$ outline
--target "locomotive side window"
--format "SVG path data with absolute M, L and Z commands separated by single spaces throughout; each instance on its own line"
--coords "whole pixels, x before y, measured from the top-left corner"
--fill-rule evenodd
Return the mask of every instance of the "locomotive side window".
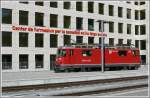
M 121 50 L 119 50 L 118 53 L 119 56 L 127 56 L 127 51 Z
M 70 52 L 70 56 L 73 56 L 73 49 L 71 49 Z
M 91 50 L 83 50 L 82 52 L 82 56 L 91 56 L 92 55 Z
M 58 56 L 66 56 L 66 50 L 63 50 L 59 49 L 58 52 Z
M 132 52 L 133 56 L 138 56 L 138 51 L 134 50 Z

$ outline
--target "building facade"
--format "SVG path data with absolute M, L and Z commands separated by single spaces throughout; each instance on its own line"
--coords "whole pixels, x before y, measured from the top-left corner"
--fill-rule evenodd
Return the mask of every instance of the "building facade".
M 110 22 L 104 25 L 104 31 L 107 35 L 105 38 L 105 43 L 110 45 L 121 44 L 132 44 L 139 48 L 142 61 L 142 64 L 149 64 L 149 5 L 149 1 L 141 1 L 143 2 L 133 1 L 98 1 L 90 2 L 86 1 L 80 2 L 73 1 L 69 2 L 62 2 L 64 1 L 54 2 L 46 1 L 42 2 L 28 1 L 29 2 L 9 1 L 1 1 L 1 5 L 2 21 L 1 25 L 2 47 L 1 46 L 2 54 L 2 72 L 10 72 L 33 71 L 40 71 L 49 70 L 53 71 L 53 65 L 56 55 L 58 46 L 62 46 L 66 45 L 70 43 L 90 43 L 88 44 L 97 43 L 101 44 L 100 36 L 92 36 L 87 34 L 87 32 L 99 32 L 100 27 L 97 20 L 105 20 Z M 72 32 L 67 34 L 62 33 L 57 29 L 63 30 L 82 31 L 86 31 L 85 34 L 80 35 L 76 32 Z M 59 31 L 54 33 L 50 29 Z M 43 29 L 47 27 L 49 29 Z

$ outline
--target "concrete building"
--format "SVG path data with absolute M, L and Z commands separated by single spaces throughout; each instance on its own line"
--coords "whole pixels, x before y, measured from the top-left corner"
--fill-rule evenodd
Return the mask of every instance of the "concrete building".
M 143 64 L 149 64 L 149 5 L 149 1 L 114 1 L 100 1 L 90 2 L 86 1 L 82 2 L 77 2 L 73 1 L 69 2 L 62 2 L 64 1 L 54 2 L 46 1 L 42 2 L 28 1 L 29 2 L 9 1 L 1 1 L 1 5 L 2 21 L 1 25 L 2 47 L 1 46 L 2 52 L 2 72 L 13 72 L 32 71 L 36 71 L 53 70 L 53 63 L 56 56 L 58 46 L 63 46 L 69 43 L 77 42 L 78 43 L 100 43 L 100 36 L 96 36 L 88 35 L 89 32 L 98 32 L 92 34 L 97 34 L 99 31 L 99 25 L 97 20 L 105 20 L 110 22 L 105 25 L 104 31 L 107 36 L 105 39 L 105 43 L 110 45 L 121 44 L 133 44 L 140 49 L 141 57 Z M 82 31 L 86 32 L 82 34 L 77 33 L 80 32 Z M 65 34 L 61 32 L 71 31 Z

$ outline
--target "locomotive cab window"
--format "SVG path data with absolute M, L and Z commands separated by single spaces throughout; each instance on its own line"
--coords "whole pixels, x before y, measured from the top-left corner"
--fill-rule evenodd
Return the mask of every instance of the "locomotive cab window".
M 127 56 L 127 51 L 121 50 L 119 50 L 118 53 L 119 56 Z
M 132 52 L 133 56 L 138 56 L 138 51 L 134 50 Z
M 74 52 L 72 48 L 70 51 L 70 56 L 74 56 L 73 55 Z
M 65 57 L 66 55 L 66 50 L 59 49 L 57 54 L 58 56 L 62 56 Z
M 91 50 L 83 50 L 82 52 L 82 56 L 91 56 L 92 55 Z

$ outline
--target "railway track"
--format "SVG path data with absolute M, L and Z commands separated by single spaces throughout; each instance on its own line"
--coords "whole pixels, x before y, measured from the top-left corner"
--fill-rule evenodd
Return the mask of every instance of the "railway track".
M 75 96 L 81 96 L 91 94 L 101 93 L 113 91 L 128 89 L 144 87 L 147 87 L 148 85 L 148 76 L 138 76 L 134 77 L 129 77 L 119 78 L 111 79 L 99 80 L 81 81 L 77 82 L 61 83 L 52 84 L 36 85 L 12 87 L 6 87 L 2 88 L 3 94 L 4 96 L 8 95 L 13 96 L 25 96 L 29 95 L 40 96 Z

